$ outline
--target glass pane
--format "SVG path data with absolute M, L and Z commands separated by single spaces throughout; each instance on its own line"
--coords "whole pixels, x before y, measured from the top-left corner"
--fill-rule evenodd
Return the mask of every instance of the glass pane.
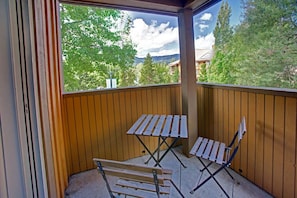
M 283 1 L 246 0 L 242 1 L 236 1 L 228 0 L 219 3 L 194 16 L 195 41 L 197 69 L 197 80 L 201 82 L 208 82 L 228 84 L 233 84 L 264 87 L 297 88 L 297 19 L 297 2 L 293 0 Z
M 153 84 L 159 84 L 177 82 L 179 74 L 169 69 L 168 64 L 179 59 L 178 30 L 177 17 L 113 9 L 91 6 L 86 6 L 60 3 L 60 13 L 62 56 L 64 91 L 69 92 L 88 90 L 134 86 Z

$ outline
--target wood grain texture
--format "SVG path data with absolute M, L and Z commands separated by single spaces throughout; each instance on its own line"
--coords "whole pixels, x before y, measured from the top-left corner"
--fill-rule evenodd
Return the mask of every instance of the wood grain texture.
M 247 126 L 247 137 L 243 139 L 240 151 L 236 156 L 231 167 L 236 171 L 241 173 L 257 185 L 277 197 L 296 197 L 297 179 L 296 161 L 297 149 L 296 119 L 297 111 L 297 97 L 292 97 L 291 93 L 286 94 L 267 90 L 260 93 L 259 89 L 227 87 L 223 86 L 197 85 L 197 92 L 198 130 L 196 133 L 218 141 L 224 141 L 228 144 L 236 130 L 242 116 L 246 116 Z M 71 174 L 89 169 L 89 156 L 118 160 L 124 160 L 143 155 L 143 148 L 135 137 L 126 135 L 127 131 L 141 114 L 181 114 L 181 94 L 179 85 L 144 87 L 138 88 L 70 94 L 63 94 L 64 120 L 65 140 L 67 168 Z M 157 146 L 157 138 L 143 137 L 150 150 Z M 85 133 L 86 129 L 91 131 Z

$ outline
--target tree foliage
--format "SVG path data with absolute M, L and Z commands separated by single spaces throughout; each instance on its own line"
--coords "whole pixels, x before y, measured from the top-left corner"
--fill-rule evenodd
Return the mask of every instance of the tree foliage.
M 208 79 L 213 82 L 258 86 L 273 87 L 297 88 L 297 2 L 294 0 L 276 1 L 272 0 L 243 0 L 243 6 L 244 10 L 243 17 L 243 21 L 234 29 L 234 33 L 230 35 L 231 28 L 228 22 L 230 17 L 230 12 L 226 3 L 222 3 L 221 9 L 218 17 L 218 21 L 214 33 L 216 40 L 215 51 L 215 55 L 212 61 L 209 73 Z
M 232 29 L 230 25 L 231 8 L 227 2 L 222 2 L 218 16 L 216 26 L 214 30 L 215 42 L 215 52 L 210 68 L 209 77 L 208 75 L 207 79 L 212 82 L 218 82 L 228 84 L 234 83 L 234 78 L 231 71 L 234 71 L 232 65 L 232 55 L 233 50 L 230 48 L 230 44 L 232 41 Z
M 169 83 L 173 81 L 173 77 L 170 75 L 169 70 L 169 66 L 164 63 L 154 63 L 150 54 L 148 53 L 145 59 L 141 69 L 140 72 L 140 76 L 139 83 L 142 85 L 156 84 Z
M 222 2 L 218 15 L 217 21 L 216 24 L 214 31 L 215 41 L 215 45 L 221 47 L 228 43 L 232 35 L 232 30 L 230 26 L 231 8 L 228 3 L 229 2 Z
M 266 1 L 262 0 L 249 0 L 244 2 L 245 13 L 243 22 L 238 28 L 238 35 L 241 39 L 241 43 L 246 47 L 241 50 L 241 60 L 237 65 L 238 69 L 237 80 L 237 84 L 245 84 L 258 86 L 275 87 L 297 88 L 297 83 L 296 79 L 297 71 L 297 28 L 296 19 L 294 22 L 294 17 L 297 13 L 297 3 L 295 0 L 277 1 L 270 0 Z
M 65 91 L 72 91 L 94 89 L 100 86 L 105 88 L 105 79 L 109 77 L 110 72 L 112 72 L 114 76 L 113 77 L 118 79 L 126 70 L 130 71 L 130 68 L 133 64 L 136 51 L 131 41 L 128 37 L 131 25 L 131 22 L 128 17 L 118 10 L 69 4 L 60 4 L 60 17 L 62 41 L 62 51 L 64 82 L 64 87 Z M 124 78 L 120 80 L 120 85 L 125 84 L 131 84 L 132 79 L 128 79 L 127 83 Z

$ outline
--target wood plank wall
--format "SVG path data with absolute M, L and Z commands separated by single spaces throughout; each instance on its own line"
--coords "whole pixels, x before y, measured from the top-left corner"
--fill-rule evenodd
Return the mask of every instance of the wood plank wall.
M 233 163 L 232 168 L 263 189 L 277 197 L 297 197 L 297 170 L 296 166 L 297 150 L 296 117 L 297 107 L 297 93 L 276 90 L 241 88 L 204 84 L 198 86 L 197 90 L 198 104 L 198 123 L 199 135 L 205 136 L 226 142 L 229 142 L 233 136 L 241 117 L 245 115 L 247 123 L 247 133 L 242 142 L 240 150 Z
M 68 171 L 69 175 L 94 168 L 92 158 L 94 157 L 118 160 L 125 160 L 146 154 L 142 146 L 134 136 L 127 136 L 126 132 L 138 118 L 140 115 L 153 113 L 160 114 L 181 114 L 180 85 L 166 85 L 164 86 L 157 86 L 137 88 L 119 89 L 112 90 L 67 94 L 63 94 L 64 118 L 64 134 L 66 147 L 67 163 Z M 144 142 L 148 145 L 150 149 L 155 148 L 157 142 L 157 138 L 144 137 Z
M 247 122 L 247 134 L 242 142 L 240 150 L 233 163 L 232 168 L 260 187 L 277 197 L 297 197 L 297 170 L 296 166 L 297 146 L 296 122 L 297 116 L 297 96 L 296 92 L 277 90 L 270 90 L 206 84 L 197 84 L 197 98 L 198 124 L 199 134 L 222 141 L 228 142 L 233 136 L 241 117 L 245 115 Z M 64 124 L 67 166 L 69 175 L 78 172 L 93 168 L 92 157 L 97 157 L 120 160 L 124 160 L 142 155 L 143 149 L 135 137 L 126 136 L 126 132 L 135 120 L 143 113 L 177 114 L 181 113 L 180 88 L 179 84 L 162 86 L 134 88 L 92 92 L 63 94 L 64 110 Z M 147 137 L 144 141 L 152 148 L 157 142 Z

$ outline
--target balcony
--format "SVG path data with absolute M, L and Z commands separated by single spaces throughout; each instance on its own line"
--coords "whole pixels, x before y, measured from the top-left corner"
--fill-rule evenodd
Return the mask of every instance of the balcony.
M 246 116 L 247 122 L 247 137 L 243 140 L 240 150 L 231 167 L 236 172 L 260 188 L 276 197 L 296 197 L 296 189 L 296 113 L 297 104 L 296 93 L 292 90 L 269 89 L 206 84 L 197 84 L 197 104 L 198 120 L 193 121 L 198 123 L 198 129 L 197 134 L 226 142 L 231 139 L 241 116 Z M 121 89 L 64 94 L 62 99 L 64 109 L 63 113 L 66 160 L 68 176 L 95 168 L 91 158 L 96 157 L 123 161 L 143 156 L 143 149 L 137 139 L 126 135 L 127 131 L 141 114 L 181 114 L 181 86 L 177 84 Z M 144 141 L 151 149 L 158 143 L 152 138 L 144 138 Z

